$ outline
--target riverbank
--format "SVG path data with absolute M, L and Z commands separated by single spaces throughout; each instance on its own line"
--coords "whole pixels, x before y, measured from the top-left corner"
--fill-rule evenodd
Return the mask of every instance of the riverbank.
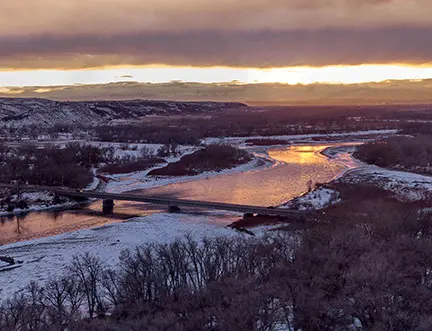
M 342 169 L 341 165 L 329 163 L 326 158 L 317 152 L 329 145 L 321 145 L 313 144 L 279 148 L 248 148 L 256 157 L 247 164 L 220 172 L 206 173 L 195 176 L 187 176 L 179 178 L 152 178 L 146 177 L 146 172 L 140 172 L 124 176 L 120 175 L 107 185 L 101 181 L 100 189 L 121 192 L 129 192 L 135 190 L 135 194 L 145 194 L 159 196 L 172 196 L 186 199 L 245 204 L 250 204 L 260 206 L 275 206 L 281 203 L 301 194 L 306 191 L 308 177 L 321 181 L 326 182 L 338 174 Z M 31 213 L 18 217 L 3 217 L 1 225 L 3 236 L 0 241 L 3 245 L 8 242 L 19 241 L 97 226 L 104 224 L 118 222 L 128 218 L 155 213 L 163 212 L 166 208 L 145 204 L 117 201 L 114 214 L 110 215 L 102 214 L 101 202 L 94 202 L 82 207 L 51 212 L 41 212 Z M 237 218 L 230 219 L 230 223 L 237 220 L 243 215 L 238 214 Z M 196 212 L 186 208 L 185 212 Z
M 12 211 L 8 211 L 4 208 L 0 208 L 0 217 L 21 215 L 33 212 L 65 210 L 69 208 L 74 208 L 82 203 L 63 197 L 57 197 L 53 194 L 49 192 L 24 192 L 20 194 L 20 199 L 26 202 L 27 208 L 16 208 Z M 102 182 L 95 176 L 93 180 L 84 190 L 97 190 L 102 187 Z M 17 199 L 17 195 L 13 195 L 12 198 Z
M 341 197 L 341 191 L 347 191 L 348 186 L 362 186 L 364 195 L 366 186 L 370 187 L 369 192 L 379 191 L 383 193 L 388 197 L 396 200 L 402 203 L 422 203 L 427 204 L 432 202 L 432 176 L 394 170 L 385 169 L 374 165 L 370 165 L 354 158 L 355 146 L 343 146 L 341 147 L 331 147 L 324 150 L 322 154 L 332 160 L 349 160 L 348 165 L 352 165 L 338 177 L 326 184 L 319 185 L 310 191 L 282 205 L 282 207 L 298 210 L 316 210 L 328 208 L 343 201 Z
M 122 175 L 113 175 L 109 183 L 100 182 L 99 190 L 118 192 L 132 192 L 160 196 L 172 196 L 186 199 L 249 204 L 260 206 L 276 206 L 306 192 L 311 178 L 315 182 L 327 182 L 341 174 L 351 161 L 348 153 L 338 153 L 338 157 L 329 162 L 327 157 L 320 154 L 323 149 L 336 143 L 324 144 L 315 143 L 302 145 L 295 144 L 288 147 L 242 147 L 254 154 L 254 159 L 250 162 L 241 166 L 220 172 L 209 172 L 195 176 L 150 178 L 146 176 L 148 171 Z M 4 217 L 2 225 L 3 236 L 2 243 L 24 240 L 110 223 L 119 222 L 127 218 L 162 212 L 164 208 L 142 204 L 123 202 L 119 201 L 116 205 L 114 215 L 106 215 L 101 213 L 102 208 L 99 202 L 94 202 L 88 205 L 68 211 L 58 209 L 54 212 L 46 212 L 28 213 L 22 217 Z
M 246 164 L 217 172 L 205 172 L 198 175 L 173 177 L 165 176 L 152 178 L 147 176 L 154 168 L 144 171 L 121 175 L 109 176 L 111 182 L 107 184 L 106 191 L 112 193 L 121 193 L 129 191 L 134 191 L 168 185 L 178 183 L 182 183 L 216 176 L 225 175 L 248 171 L 258 171 L 270 167 L 275 166 L 279 163 L 268 155 L 268 150 L 276 148 L 283 148 L 291 146 L 299 145 L 305 142 L 312 144 L 325 144 L 327 139 L 340 139 L 340 144 L 347 142 L 349 138 L 355 137 L 354 141 L 358 141 L 358 144 L 375 139 L 378 135 L 392 135 L 397 133 L 397 130 L 376 130 L 372 131 L 353 132 L 325 135 L 319 134 L 305 135 L 265 137 L 261 136 L 249 137 L 206 138 L 202 142 L 203 144 L 222 143 L 228 143 L 242 148 L 254 154 L 254 158 Z M 249 139 L 268 139 L 274 140 L 280 139 L 287 142 L 287 144 L 279 145 L 272 145 L 272 144 L 261 146 L 249 145 L 245 142 Z M 339 155 L 337 161 L 340 165 L 350 168 L 357 166 L 357 162 L 351 160 L 346 151 L 343 156 Z M 354 144 L 350 141 L 348 148 Z M 327 156 L 324 150 L 323 154 Z M 319 137 L 319 141 L 315 140 Z
M 52 210 L 70 208 L 76 206 L 78 203 L 66 198 L 61 198 L 56 197 L 48 192 L 34 192 L 30 193 L 22 193 L 18 201 L 15 195 L 11 197 L 11 202 L 0 207 L 0 217 L 7 216 L 16 215 L 20 215 L 25 214 L 31 212 Z M 13 210 L 8 210 L 11 206 L 13 206 Z
M 248 171 L 255 171 L 262 170 L 275 164 L 268 156 L 260 155 L 255 155 L 252 160 L 242 165 L 220 171 L 211 171 L 192 176 L 148 176 L 148 174 L 151 170 L 144 171 L 114 176 L 110 176 L 111 181 L 106 184 L 105 191 L 111 193 L 120 193 L 158 187 L 173 184 L 178 184 L 190 181 L 236 173 Z
M 255 224 L 246 231 L 238 231 L 226 227 L 243 216 L 239 213 L 190 211 L 186 214 L 175 214 L 157 213 L 144 217 L 132 218 L 126 221 L 113 223 L 88 229 L 71 232 L 55 236 L 42 238 L 5 245 L 0 247 L 0 255 L 10 256 L 19 261 L 24 261 L 15 269 L 6 271 L 0 275 L 0 296 L 9 297 L 16 291 L 28 285 L 29 280 L 44 282 L 53 277 L 59 276 L 69 264 L 74 254 L 88 252 L 92 252 L 100 257 L 109 264 L 113 266 L 117 263 L 120 252 L 124 249 L 151 242 L 162 243 L 168 243 L 177 238 L 186 235 L 190 235 L 197 239 L 218 236 L 251 236 L 250 232 L 260 235 L 275 226 L 265 227 Z M 283 162 L 272 159 L 269 155 L 264 153 L 266 149 L 260 149 L 260 154 L 255 154 L 256 158 L 247 164 L 221 173 L 214 173 L 215 177 L 222 174 L 241 172 L 256 172 L 260 169 L 283 167 Z M 299 176 L 304 175 L 305 163 L 300 162 L 323 162 L 324 156 L 317 158 L 325 147 L 317 146 L 309 148 L 298 147 L 285 150 L 297 157 L 289 160 L 299 162 Z M 209 173 L 187 178 L 173 178 L 164 180 L 187 180 L 191 181 L 207 177 Z M 122 185 L 116 188 L 130 190 L 130 183 Z M 161 179 L 153 182 L 140 183 L 147 185 L 161 184 Z M 276 221 L 267 225 L 280 223 Z M 128 179 L 123 178 L 122 182 Z
M 137 246 L 147 243 L 169 243 L 187 236 L 197 240 L 205 238 L 241 236 L 250 236 L 244 233 L 220 225 L 220 220 L 226 217 L 217 212 L 209 213 L 204 217 L 200 215 L 182 214 L 155 214 L 145 217 L 134 218 L 120 223 L 109 224 L 104 226 L 67 233 L 59 235 L 0 246 L 0 256 L 9 256 L 18 262 L 13 269 L 2 272 L 2 268 L 8 267 L 5 263 L 0 266 L 0 298 L 4 300 L 12 297 L 14 293 L 21 291 L 32 281 L 44 283 L 54 277 L 58 277 L 65 273 L 67 268 L 71 263 L 74 255 L 89 252 L 97 256 L 106 264 L 114 268 L 122 251 L 126 249 L 133 249 Z M 261 227 L 253 231 L 257 235 L 263 234 L 269 228 Z
M 372 140 L 378 137 L 397 134 L 399 130 L 371 130 L 367 131 L 363 131 L 339 133 L 327 134 L 315 134 L 293 135 L 260 136 L 231 137 L 217 138 L 206 138 L 201 141 L 206 144 L 217 143 L 226 143 L 243 146 L 254 146 L 246 142 L 256 140 L 260 141 L 271 140 L 276 141 L 275 145 L 266 144 L 265 146 L 283 146 L 290 145 L 294 143 L 311 143 L 318 142 L 320 143 L 340 141 L 355 141 L 356 139 L 367 140 Z

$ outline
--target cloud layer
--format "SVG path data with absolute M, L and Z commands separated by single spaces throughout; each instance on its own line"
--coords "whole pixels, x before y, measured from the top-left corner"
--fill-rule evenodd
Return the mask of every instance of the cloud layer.
M 420 64 L 432 62 L 432 0 L 266 0 L 163 0 L 46 0 L 42 1 L 26 0 L 2 0 L 0 18 L 0 68 L 84 68 L 117 65 L 142 65 L 153 64 L 207 66 L 275 67 L 303 65 L 317 66 L 341 64 L 382 63 L 405 63 Z
M 262 105 L 268 104 L 289 105 L 326 105 L 406 104 L 432 104 L 432 96 L 430 92 L 432 87 L 432 79 L 415 81 L 399 80 L 376 83 L 368 83 L 347 85 L 329 84 L 289 85 L 272 83 L 264 84 L 248 84 L 240 85 L 227 83 L 219 84 L 190 83 L 176 82 L 156 84 L 131 82 L 104 84 L 43 87 L 30 87 L 0 88 L 0 97 L 12 97 L 45 98 L 60 100 L 95 100 L 149 99 L 191 101 L 236 101 Z

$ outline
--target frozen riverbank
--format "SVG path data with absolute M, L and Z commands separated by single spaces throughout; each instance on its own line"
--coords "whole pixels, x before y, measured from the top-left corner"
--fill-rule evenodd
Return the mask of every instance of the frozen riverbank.
M 402 202 L 408 203 L 413 202 L 432 201 L 432 177 L 430 176 L 406 172 L 385 169 L 372 165 L 366 164 L 361 161 L 354 158 L 355 145 L 347 145 L 349 146 L 331 147 L 326 149 L 321 153 L 334 162 L 346 165 L 346 171 L 325 186 L 318 185 L 318 187 L 282 205 L 283 207 L 301 210 L 316 209 L 322 209 L 334 204 L 341 202 L 339 191 L 329 188 L 333 183 L 340 184 L 347 184 L 370 185 L 386 191 L 390 192 L 393 197 Z
M 137 246 L 148 243 L 166 243 L 189 236 L 198 240 L 221 236 L 248 236 L 248 235 L 220 225 L 220 218 L 225 216 L 216 212 L 205 215 L 167 214 L 154 214 L 150 216 L 136 218 L 120 223 L 111 224 L 100 227 L 89 229 L 43 238 L 0 246 L 0 256 L 9 256 L 20 262 L 17 268 L 1 272 L 6 265 L 0 266 L 0 297 L 3 301 L 23 289 L 32 281 L 43 283 L 54 277 L 62 275 L 70 264 L 74 255 L 88 252 L 98 256 L 107 265 L 115 267 L 121 252 L 126 249 L 133 249 Z M 257 229 L 258 233 L 263 233 L 265 228 Z M 227 219 L 227 225 L 231 222 Z

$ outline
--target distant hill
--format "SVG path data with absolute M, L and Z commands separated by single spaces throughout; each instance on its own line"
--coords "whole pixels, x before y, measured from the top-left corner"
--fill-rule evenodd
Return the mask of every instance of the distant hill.
M 115 120 L 136 120 L 149 115 L 169 115 L 192 114 L 202 114 L 234 110 L 244 110 L 249 107 L 243 103 L 220 102 L 193 102 L 159 101 L 132 100 L 124 101 L 82 101 L 72 102 L 56 101 L 45 99 L 7 98 L 0 98 L 0 126 L 4 126 L 15 127 L 27 125 L 37 125 L 46 127 L 53 126 L 57 124 L 80 125 L 91 125 L 108 124 Z

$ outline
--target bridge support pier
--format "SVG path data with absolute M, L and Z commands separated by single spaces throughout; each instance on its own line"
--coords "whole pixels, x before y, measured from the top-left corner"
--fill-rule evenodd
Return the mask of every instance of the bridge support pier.
M 104 199 L 102 205 L 103 214 L 104 213 L 112 213 L 114 209 L 114 200 L 110 199 Z
M 243 219 L 248 219 L 254 217 L 254 214 L 252 213 L 244 213 L 243 215 Z
M 181 210 L 178 206 L 170 205 L 169 204 L 168 211 L 170 213 L 179 213 Z

